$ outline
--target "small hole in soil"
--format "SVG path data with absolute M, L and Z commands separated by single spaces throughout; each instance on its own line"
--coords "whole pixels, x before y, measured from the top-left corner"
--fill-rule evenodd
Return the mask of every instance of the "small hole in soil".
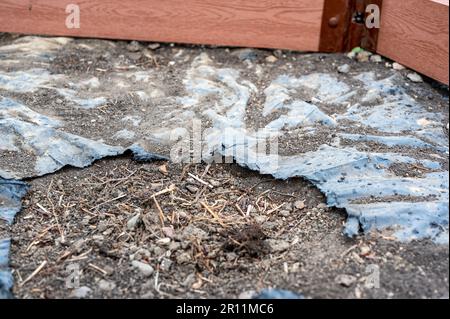
M 248 256 L 256 258 L 267 254 L 269 250 L 266 242 L 267 236 L 259 224 L 250 224 L 242 227 L 231 229 L 233 230 L 228 231 L 223 234 L 226 239 L 224 246 L 223 246 L 225 250 L 230 251 L 237 253 L 242 256 Z

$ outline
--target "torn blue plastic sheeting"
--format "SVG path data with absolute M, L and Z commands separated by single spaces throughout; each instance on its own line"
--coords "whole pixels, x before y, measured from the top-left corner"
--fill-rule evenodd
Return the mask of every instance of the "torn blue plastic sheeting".
M 340 133 L 339 137 L 353 141 L 360 142 L 367 142 L 367 141 L 380 143 L 388 147 L 403 146 L 411 147 L 416 148 L 427 148 L 436 149 L 442 152 L 448 152 L 448 147 L 442 146 L 438 146 L 431 144 L 412 136 L 385 136 L 367 135 Z
M 8 267 L 9 254 L 10 248 L 10 239 L 0 239 L 0 299 L 7 299 L 12 298 L 11 292 L 10 292 L 13 286 L 13 278 L 11 273 Z
M 392 202 L 388 203 L 384 202 L 358 205 L 354 204 L 346 205 L 348 217 L 346 228 L 346 234 L 350 236 L 358 234 L 360 224 L 364 233 L 373 229 L 381 229 L 389 227 L 393 225 L 402 225 L 395 232 L 396 237 L 401 240 L 410 240 L 415 237 L 416 239 L 425 238 L 431 238 L 437 243 L 445 244 L 448 243 L 448 234 L 444 231 L 448 226 L 448 222 L 449 202 L 434 202 Z M 391 214 L 395 211 L 395 217 Z M 422 214 L 416 212 L 421 210 Z M 371 212 L 368 215 L 367 211 Z
M 298 299 L 305 299 L 303 295 L 298 294 L 291 291 L 286 290 L 274 289 L 264 289 L 255 296 L 254 295 L 253 299 L 261 299 L 265 300 L 276 299 L 287 299 L 291 300 Z
M 0 223 L 3 221 L 11 224 L 13 221 L 15 216 L 21 209 L 22 204 L 21 203 L 22 198 L 26 195 L 28 188 L 28 184 L 19 181 L 5 180 L 0 178 Z M 13 284 L 13 279 L 10 271 L 8 268 L 8 264 L 10 245 L 10 239 L 0 239 L 0 299 L 9 298 L 11 297 L 10 290 Z
M 23 182 L 11 180 L 7 180 L 0 178 L 0 219 L 7 222 L 8 224 L 12 224 L 13 221 L 16 214 L 20 212 L 22 205 L 21 200 L 26 194 L 29 188 L 27 184 Z
M 429 112 L 408 95 L 402 88 L 395 85 L 395 77 L 377 80 L 372 73 L 365 73 L 354 78 L 361 81 L 367 92 L 357 104 L 348 103 L 349 89 L 328 76 L 320 75 L 314 77 L 308 76 L 301 78 L 281 77 L 272 83 L 265 92 L 271 95 L 266 98 L 265 114 L 269 115 L 274 109 L 289 109 L 288 115 L 283 115 L 266 126 L 265 130 L 273 132 L 283 128 L 301 127 L 306 135 L 332 127 L 340 131 L 330 145 L 324 144 L 314 151 L 292 156 L 280 156 L 276 154 L 258 154 L 258 134 L 249 135 L 244 129 L 229 129 L 219 137 L 222 155 L 234 158 L 240 164 L 256 171 L 282 179 L 301 177 L 308 179 L 326 195 L 329 206 L 347 209 L 349 217 L 344 232 L 350 236 L 358 234 L 361 228 L 364 232 L 392 228 L 397 239 L 405 241 L 424 238 L 430 238 L 439 243 L 448 243 L 448 212 L 449 184 L 448 171 L 442 164 L 448 157 L 448 139 L 443 129 L 443 118 L 441 114 Z M 323 112 L 311 107 L 310 103 L 294 101 L 290 98 L 296 89 L 308 90 L 313 88 L 311 95 L 321 97 L 320 102 L 328 101 L 330 106 L 345 103 L 349 105 L 344 113 L 333 115 L 335 122 L 324 121 L 326 114 L 316 117 Z M 397 164 L 421 166 L 432 171 L 420 177 L 405 177 L 397 175 L 389 169 Z M 393 152 L 359 151 L 355 146 L 342 144 L 346 140 L 363 143 L 374 142 L 388 147 Z M 420 150 L 431 156 L 412 157 L 402 153 L 405 148 Z M 378 134 L 357 134 L 352 132 L 353 126 L 368 132 L 377 130 Z M 293 109 L 301 117 L 289 116 Z M 342 96 L 332 88 L 340 88 Z M 330 86 L 310 82 L 319 81 Z M 302 120 L 305 113 L 310 115 Z
M 133 144 L 132 146 L 127 149 L 127 151 L 131 151 L 133 155 L 133 159 L 136 161 L 140 162 L 161 161 L 167 161 L 171 160 L 167 157 L 153 153 L 145 151 L 145 149 L 141 146 L 137 144 Z
M 224 141 L 223 155 L 234 157 L 238 163 L 249 168 L 266 174 L 270 174 L 279 179 L 288 179 L 292 177 L 302 177 L 308 179 L 326 195 L 328 204 L 332 207 L 345 208 L 349 216 L 345 231 L 348 236 L 357 235 L 361 227 L 365 232 L 375 229 L 383 229 L 394 226 L 400 227 L 395 233 L 398 239 L 404 241 L 423 238 L 430 238 L 437 242 L 442 243 L 448 242 L 449 177 L 447 172 L 425 174 L 423 178 L 409 178 L 396 176 L 386 170 L 390 165 L 401 162 L 408 163 L 411 159 L 405 156 L 391 156 L 397 160 L 393 162 L 389 155 L 384 157 L 380 153 L 374 156 L 354 150 L 323 146 L 316 151 L 297 156 L 274 157 L 257 154 L 248 150 L 252 148 L 249 144 L 242 146 L 225 143 L 229 141 L 234 142 L 230 135 Z M 406 197 L 400 202 L 394 202 L 386 197 Z M 439 163 L 434 163 L 430 161 L 427 165 L 440 168 Z M 370 203 L 377 200 L 382 203 Z M 429 198 L 426 202 L 423 198 Z
M 83 168 L 102 158 L 121 155 L 128 151 L 132 152 L 137 160 L 143 161 L 158 160 L 167 160 L 167 158 L 146 151 L 136 143 L 128 148 L 117 146 L 111 146 L 104 143 L 65 132 L 59 128 L 63 125 L 58 120 L 42 115 L 11 99 L 0 97 L 0 131 L 2 135 L 0 142 L 0 150 L 19 151 L 18 145 L 26 149 L 27 153 L 35 157 L 33 173 L 8 170 L 0 167 L 0 177 L 11 179 L 20 179 L 41 176 L 58 171 L 65 166 L 70 166 L 78 168 Z
M 0 88 L 8 91 L 12 91 L 21 93 L 28 92 L 34 92 L 40 88 L 48 84 L 52 80 L 56 79 L 56 77 L 50 75 L 49 71 L 42 69 L 32 69 L 25 72 L 22 71 L 12 72 L 8 74 L 4 74 L 0 73 Z
M 0 149 L 7 150 L 11 150 L 11 140 L 15 141 L 14 147 L 19 144 L 35 157 L 34 171 L 30 176 L 30 172 L 13 171 L 0 168 L 0 177 L 11 179 L 21 179 L 29 177 L 41 176 L 54 172 L 67 165 L 80 168 L 86 167 L 96 160 L 109 156 L 115 156 L 123 153 L 124 149 L 120 147 L 112 147 L 100 142 L 95 141 L 65 132 L 59 129 L 61 125 L 59 121 L 53 119 L 35 112 L 27 107 L 13 100 L 0 97 L 0 126 L 3 138 L 0 141 Z

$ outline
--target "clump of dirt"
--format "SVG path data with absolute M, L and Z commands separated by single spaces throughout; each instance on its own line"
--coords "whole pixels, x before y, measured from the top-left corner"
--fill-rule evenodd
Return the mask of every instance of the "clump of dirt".
M 224 249 L 228 251 L 237 252 L 240 256 L 244 256 L 247 254 L 252 257 L 258 257 L 263 256 L 269 252 L 269 248 L 266 242 L 267 236 L 261 226 L 257 224 L 252 224 L 250 225 L 246 225 L 243 227 L 227 231 L 224 235 L 227 239 L 227 241 L 224 245 Z

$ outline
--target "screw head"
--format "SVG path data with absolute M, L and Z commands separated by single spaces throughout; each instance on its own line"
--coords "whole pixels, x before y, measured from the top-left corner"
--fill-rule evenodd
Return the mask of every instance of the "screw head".
M 331 18 L 330 19 L 328 23 L 329 26 L 333 28 L 336 28 L 338 26 L 339 22 L 339 18 L 336 16 Z

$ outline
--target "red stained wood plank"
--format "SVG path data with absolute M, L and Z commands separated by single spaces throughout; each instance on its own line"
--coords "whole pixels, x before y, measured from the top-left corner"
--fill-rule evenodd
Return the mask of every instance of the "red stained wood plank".
M 377 51 L 381 54 L 386 56 L 441 82 L 449 84 L 449 0 L 409 0 L 405 1 L 393 0 L 384 0 L 381 21 L 381 27 L 379 35 Z
M 349 28 L 351 21 L 352 13 L 351 8 L 352 4 L 352 0 L 325 0 L 323 17 L 322 22 L 321 37 L 321 41 L 318 49 L 323 52 L 343 52 L 347 50 L 346 41 Z
M 0 31 L 7 32 L 119 39 L 130 39 L 151 41 L 189 43 L 270 48 L 279 48 L 306 51 L 317 51 L 319 47 L 321 24 L 324 0 L 129 0 L 125 1 L 105 0 L 0 0 Z M 68 29 L 65 25 L 66 16 L 65 7 L 71 3 L 79 5 L 81 12 L 81 29 Z
M 370 29 L 366 28 L 365 24 L 356 23 L 353 18 L 357 12 L 362 13 L 366 20 L 369 14 L 366 11 L 367 6 L 371 4 L 377 5 L 381 9 L 383 0 L 325 0 L 322 25 L 321 42 L 318 50 L 325 52 L 347 52 L 356 47 L 361 47 L 370 51 L 375 51 L 378 37 L 379 29 L 374 28 Z

